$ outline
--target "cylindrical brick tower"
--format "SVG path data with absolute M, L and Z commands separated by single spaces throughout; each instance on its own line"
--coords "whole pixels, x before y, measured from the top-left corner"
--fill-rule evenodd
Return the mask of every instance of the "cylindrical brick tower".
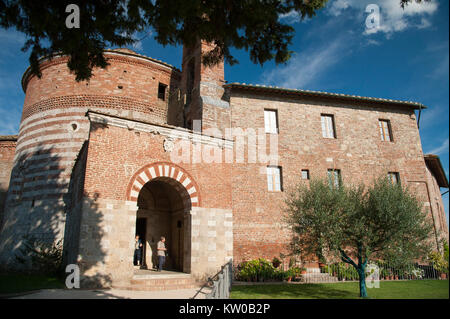
M 89 81 L 75 82 L 75 75 L 70 72 L 67 66 L 67 57 L 57 55 L 51 59 L 43 58 L 40 64 L 42 75 L 41 79 L 31 73 L 29 68 L 25 73 L 22 80 L 25 98 L 10 184 L 0 236 L 0 263 L 4 264 L 13 261 L 24 235 L 28 235 L 51 242 L 56 242 L 64 235 L 65 213 L 70 200 L 69 189 L 74 165 L 84 143 L 88 140 L 90 125 L 85 113 L 90 110 L 158 124 L 168 123 L 168 114 L 172 99 L 179 99 L 177 88 L 181 75 L 179 70 L 163 62 L 140 55 L 128 49 L 117 49 L 104 52 L 110 65 L 105 69 L 95 69 L 93 77 Z

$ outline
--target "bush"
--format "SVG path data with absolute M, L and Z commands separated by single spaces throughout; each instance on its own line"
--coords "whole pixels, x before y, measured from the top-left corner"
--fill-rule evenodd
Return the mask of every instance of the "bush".
M 279 280 L 281 281 L 284 277 L 284 272 L 275 268 L 270 261 L 261 258 L 241 263 L 238 267 L 238 272 L 236 276 L 238 280 L 255 282 L 275 280 Z
M 277 257 L 274 257 L 272 261 L 272 264 L 274 268 L 278 268 L 280 266 L 281 262 Z
M 31 263 L 31 271 L 41 274 L 55 275 L 58 276 L 63 273 L 62 256 L 63 251 L 62 244 L 62 239 L 55 243 L 48 243 L 40 241 L 34 237 L 23 236 L 23 246 L 15 256 L 17 261 L 22 264 L 26 264 L 29 260 Z
M 340 263 L 335 263 L 328 266 L 323 267 L 323 272 L 325 272 L 329 273 L 333 276 L 337 276 L 339 281 L 358 280 L 359 276 L 355 268 L 354 267 L 343 262 L 338 262 Z
M 439 273 L 448 273 L 448 260 L 445 260 L 443 256 L 438 252 L 431 252 L 428 257 L 432 264 L 434 269 Z

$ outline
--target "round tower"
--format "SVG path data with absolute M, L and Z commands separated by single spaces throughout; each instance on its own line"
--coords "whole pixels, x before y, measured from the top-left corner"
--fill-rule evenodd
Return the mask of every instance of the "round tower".
M 181 73 L 175 67 L 154 59 L 140 55 L 128 49 L 117 49 L 104 52 L 109 65 L 106 69 L 94 69 L 92 78 L 88 81 L 75 82 L 75 74 L 69 72 L 67 65 L 68 57 L 57 55 L 51 59 L 43 58 L 40 63 L 42 77 L 38 78 L 27 69 L 22 78 L 22 86 L 25 93 L 25 98 L 4 217 L 0 233 L 0 263 L 13 261 L 24 235 L 55 243 L 64 236 L 65 212 L 71 200 L 70 187 L 74 165 L 89 137 L 90 124 L 85 112 L 89 110 L 157 124 L 166 124 L 172 99 L 178 98 L 177 89 Z

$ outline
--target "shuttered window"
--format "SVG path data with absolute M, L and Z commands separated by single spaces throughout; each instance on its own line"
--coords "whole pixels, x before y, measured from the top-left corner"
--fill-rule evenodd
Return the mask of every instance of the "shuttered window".
M 333 187 L 337 188 L 340 186 L 341 182 L 341 177 L 340 170 L 334 169 L 328 169 L 328 178 L 330 186 Z
M 330 115 L 322 114 L 321 117 L 322 132 L 322 136 L 325 138 L 336 138 L 334 122 L 334 118 L 333 115 Z
M 381 120 L 380 118 L 379 123 L 380 132 L 381 140 L 384 141 L 392 141 L 392 137 L 391 130 L 390 121 L 388 120 Z
M 267 175 L 268 191 L 281 191 L 281 169 L 280 167 L 272 166 L 268 166 L 267 169 Z
M 396 184 L 398 184 L 400 181 L 399 173 L 397 172 L 388 172 L 388 177 L 391 182 L 391 183 Z
M 278 134 L 277 119 L 277 112 L 274 110 L 264 110 L 265 130 L 266 133 Z

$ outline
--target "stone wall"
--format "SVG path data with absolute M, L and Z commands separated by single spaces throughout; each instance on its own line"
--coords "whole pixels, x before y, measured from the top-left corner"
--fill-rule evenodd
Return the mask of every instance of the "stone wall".
M 95 109 L 121 116 L 163 124 L 167 122 L 168 104 L 178 98 L 177 91 L 179 71 L 173 67 L 162 62 L 140 55 L 128 50 L 116 50 L 105 52 L 110 65 L 105 69 L 95 69 L 93 78 L 88 82 L 76 82 L 74 74 L 70 72 L 66 65 L 67 57 L 56 56 L 52 59 L 42 59 L 41 64 L 42 78 L 32 75 L 28 68 L 21 83 L 26 94 L 15 152 L 8 197 L 6 205 L 5 223 L 31 235 L 57 241 L 63 238 L 65 224 L 65 210 L 71 195 L 69 191 L 74 164 L 82 146 L 88 138 L 90 126 L 86 113 L 89 109 Z M 11 234 L 6 230 L 0 234 L 0 260 L 7 256 L 11 256 L 13 248 L 9 243 L 15 242 L 9 236 L 15 233 L 13 228 Z M 157 97 L 159 82 L 167 86 L 164 100 Z M 31 223 L 34 218 L 38 226 Z M 32 218 L 26 217 L 35 212 Z
M 339 169 L 344 183 L 371 183 L 377 176 L 385 176 L 389 172 L 399 172 L 402 184 L 407 185 L 411 182 L 428 183 L 419 134 L 413 109 L 403 107 L 370 103 L 341 102 L 336 99 L 302 98 L 293 98 L 288 96 L 257 94 L 245 91 L 233 90 L 231 94 L 232 128 L 261 129 L 267 140 L 273 135 L 264 133 L 264 109 L 276 110 L 278 115 L 279 133 L 275 136 L 278 140 L 278 164 L 282 169 L 282 192 L 268 192 L 265 168 L 269 163 L 247 163 L 248 153 L 243 164 L 234 163 L 232 175 L 232 194 L 234 234 L 234 253 L 236 262 L 261 257 L 271 259 L 279 254 L 288 252 L 290 233 L 283 221 L 286 194 L 294 189 L 296 184 L 309 182 L 301 180 L 301 169 L 308 169 L 311 178 L 325 178 L 329 169 Z M 334 114 L 336 132 L 336 139 L 322 138 L 321 114 Z M 378 119 L 387 119 L 391 122 L 393 138 L 392 142 L 381 141 Z M 267 141 L 267 154 L 269 154 L 269 145 Z M 429 213 L 429 207 L 424 209 Z
M 14 136 L 0 136 L 0 230 L 1 226 L 3 217 L 3 212 L 10 181 L 10 177 L 13 166 L 14 160 L 14 155 L 16 146 L 17 136 L 13 135 Z
M 92 122 L 90 133 L 84 188 L 85 196 L 81 221 L 80 250 L 80 263 L 85 264 L 84 277 L 91 277 L 98 273 L 105 282 L 117 282 L 132 277 L 132 254 L 137 216 L 144 217 L 143 212 L 138 213 L 136 189 L 129 186 L 133 184 L 133 177 L 143 167 L 156 163 L 154 169 L 146 175 L 148 180 L 153 173 L 163 182 L 172 179 L 184 188 L 184 193 L 191 197 L 184 206 L 184 271 L 192 273 L 196 278 L 201 279 L 218 271 L 223 264 L 233 257 L 230 170 L 230 164 L 181 163 L 171 164 L 171 153 L 164 146 L 166 140 L 180 134 L 191 134 L 190 139 L 186 137 L 193 148 L 192 134 L 185 130 L 141 123 L 133 127 L 131 120 L 93 113 L 90 117 Z M 185 172 L 183 176 L 178 182 L 179 171 Z M 155 249 L 148 242 L 147 249 Z M 171 166 L 177 167 L 176 175 Z M 139 178 L 140 183 L 147 183 Z M 190 179 L 184 179 L 187 174 Z M 195 189 L 190 186 L 195 184 Z M 217 140 L 219 144 L 224 142 Z

